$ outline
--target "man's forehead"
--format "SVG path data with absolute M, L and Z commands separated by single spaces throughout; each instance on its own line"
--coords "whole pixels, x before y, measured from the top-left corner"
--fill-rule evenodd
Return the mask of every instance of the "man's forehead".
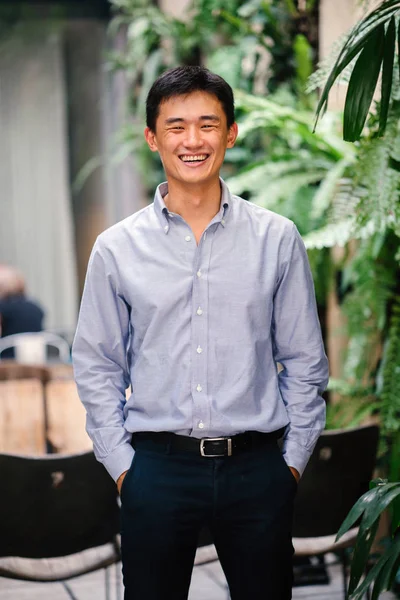
M 207 92 L 198 91 L 183 95 L 176 95 L 162 101 L 159 107 L 159 115 L 165 118 L 170 117 L 173 112 L 178 117 L 183 115 L 177 114 L 182 111 L 189 112 L 195 112 L 201 108 L 201 114 L 208 115 L 213 115 L 219 118 L 223 112 L 222 104 L 216 96 Z M 204 110 L 205 106 L 210 107 Z

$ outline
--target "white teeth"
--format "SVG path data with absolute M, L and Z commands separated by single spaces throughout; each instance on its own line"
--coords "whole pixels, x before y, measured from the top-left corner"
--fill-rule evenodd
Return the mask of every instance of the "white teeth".
M 183 162 L 199 162 L 205 160 L 207 157 L 207 155 L 200 155 L 196 156 L 182 156 L 180 157 Z

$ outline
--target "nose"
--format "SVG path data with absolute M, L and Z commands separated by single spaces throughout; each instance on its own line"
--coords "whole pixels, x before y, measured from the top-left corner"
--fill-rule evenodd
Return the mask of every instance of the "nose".
M 197 149 L 201 147 L 203 143 L 201 136 L 201 132 L 199 128 L 194 126 L 192 127 L 188 127 L 186 131 L 185 146 L 189 149 Z

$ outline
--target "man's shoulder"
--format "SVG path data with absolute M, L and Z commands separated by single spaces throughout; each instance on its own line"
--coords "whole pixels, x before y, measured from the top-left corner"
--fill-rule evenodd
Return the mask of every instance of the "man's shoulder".
M 237 195 L 231 194 L 232 201 L 239 218 L 247 218 L 250 220 L 254 220 L 257 224 L 262 226 L 269 230 L 273 229 L 273 230 L 281 232 L 282 235 L 292 235 L 295 228 L 294 223 L 290 219 L 261 206 L 246 200 Z
M 101 247 L 112 247 L 116 244 L 118 245 L 130 239 L 135 235 L 135 231 L 144 227 L 152 227 L 154 216 L 153 203 L 148 205 L 109 227 L 99 234 L 97 238 L 96 244 Z

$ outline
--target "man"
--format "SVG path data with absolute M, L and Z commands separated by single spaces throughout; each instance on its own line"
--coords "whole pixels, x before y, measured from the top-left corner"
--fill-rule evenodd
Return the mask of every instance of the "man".
M 238 133 L 231 87 L 221 78 L 201 67 L 179 67 L 161 75 L 148 94 L 145 136 L 150 149 L 160 155 L 168 181 L 156 190 L 154 203 L 100 234 L 90 259 L 73 354 L 76 379 L 87 414 L 87 430 L 93 441 L 96 455 L 116 481 L 121 497 L 121 532 L 125 600 L 184 600 L 187 596 L 199 532 L 205 523 L 209 526 L 228 582 L 232 600 L 288 600 L 291 596 L 292 572 L 291 519 L 296 486 L 325 422 L 324 400 L 320 397 L 327 383 L 328 371 L 317 315 L 313 286 L 305 249 L 294 225 L 289 220 L 231 195 L 219 175 L 226 149 L 233 147 Z M 131 384 L 133 394 L 125 401 L 125 389 Z M 276 443 L 283 433 L 283 451 Z M 278 376 L 276 365 L 278 361 L 284 367 Z
M 16 334 L 35 332 L 39 332 L 43 330 L 44 311 L 38 303 L 26 296 L 25 283 L 24 279 L 21 273 L 15 268 L 5 264 L 0 264 L 0 338 Z M 15 359 L 15 353 L 13 348 L 8 348 L 3 351 L 1 355 L 1 359 Z

